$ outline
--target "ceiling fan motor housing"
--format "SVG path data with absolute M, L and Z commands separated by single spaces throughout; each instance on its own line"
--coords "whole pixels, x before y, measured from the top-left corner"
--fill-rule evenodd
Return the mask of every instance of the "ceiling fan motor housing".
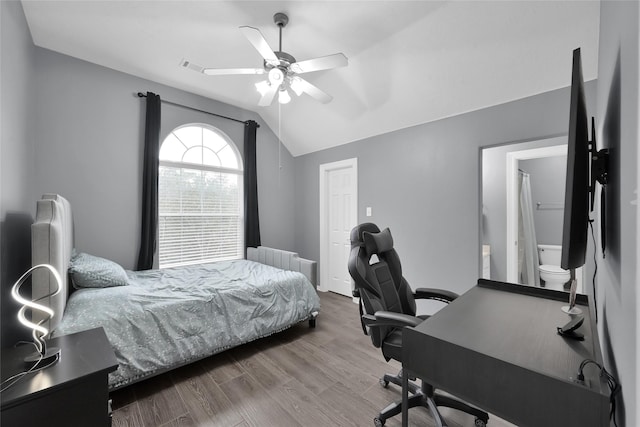
M 291 55 L 285 52 L 275 51 L 275 54 L 280 61 L 280 65 L 273 65 L 269 63 L 265 60 L 264 63 L 265 70 L 269 71 L 271 69 L 275 67 L 279 68 L 287 75 L 289 65 L 295 63 L 296 59 Z

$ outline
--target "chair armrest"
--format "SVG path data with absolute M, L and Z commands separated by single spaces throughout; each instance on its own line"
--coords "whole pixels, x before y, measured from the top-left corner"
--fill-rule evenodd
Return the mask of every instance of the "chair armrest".
M 374 315 L 364 314 L 362 318 L 366 326 L 375 327 L 381 327 L 388 326 L 401 328 L 406 326 L 415 327 L 424 321 L 424 320 L 413 316 L 400 313 L 384 311 L 377 311 Z
M 448 303 L 456 299 L 459 295 L 454 292 L 441 289 L 429 288 L 417 288 L 414 293 L 414 297 L 417 299 L 432 299 Z

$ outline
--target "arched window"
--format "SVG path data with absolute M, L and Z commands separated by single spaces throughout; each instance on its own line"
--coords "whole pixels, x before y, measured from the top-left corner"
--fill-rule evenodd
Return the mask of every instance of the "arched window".
M 242 173 L 242 160 L 234 144 L 224 133 L 213 127 L 202 124 L 189 124 L 174 129 L 162 143 L 159 156 L 159 264 L 160 268 L 230 259 L 243 258 Z

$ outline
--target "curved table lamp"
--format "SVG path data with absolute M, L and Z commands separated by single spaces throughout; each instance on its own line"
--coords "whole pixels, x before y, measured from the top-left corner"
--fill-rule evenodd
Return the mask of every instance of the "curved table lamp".
M 55 279 L 57 286 L 55 292 L 46 295 L 38 300 L 56 295 L 61 291 L 61 277 L 54 267 L 48 264 L 40 264 L 30 268 L 16 281 L 11 290 L 12 297 L 22 306 L 18 312 L 17 318 L 21 324 L 31 329 L 33 338 L 37 351 L 25 357 L 24 362 L 32 366 L 48 363 L 55 363 L 59 357 L 60 349 L 56 347 L 47 348 L 46 342 L 44 338 L 49 334 L 49 331 L 43 324 L 53 317 L 54 311 L 50 308 L 29 299 L 24 298 L 20 293 L 20 288 L 35 270 L 42 268 L 49 270 Z M 27 309 L 31 309 L 32 315 L 35 310 L 46 314 L 45 318 L 36 323 L 26 318 L 25 313 Z

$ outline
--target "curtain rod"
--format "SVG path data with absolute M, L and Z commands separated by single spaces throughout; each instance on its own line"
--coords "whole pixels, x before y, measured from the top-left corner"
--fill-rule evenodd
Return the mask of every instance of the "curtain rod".
M 192 107 L 180 104 L 165 100 L 161 98 L 161 102 L 164 103 L 180 107 L 199 112 L 230 120 L 240 123 L 246 124 L 249 122 L 221 115 Z M 143 97 L 147 98 L 147 95 L 141 92 L 137 92 L 137 96 L 141 98 Z M 256 123 L 256 125 L 259 129 L 260 125 Z

